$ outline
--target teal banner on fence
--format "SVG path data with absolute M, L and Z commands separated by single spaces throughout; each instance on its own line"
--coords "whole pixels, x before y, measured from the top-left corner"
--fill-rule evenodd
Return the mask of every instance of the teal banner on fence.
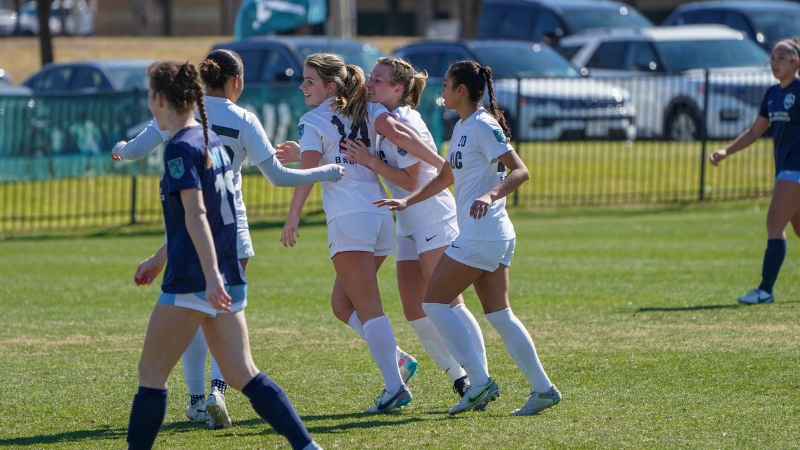
M 157 174 L 161 172 L 163 146 L 141 161 L 112 161 L 109 154 L 116 141 L 133 139 L 153 119 L 147 107 L 147 93 L 142 91 L 123 93 L 18 97 L 0 97 L 0 182 L 24 181 L 102 175 L 114 175 Z M 305 105 L 303 94 L 294 83 L 280 86 L 247 86 L 237 104 L 258 116 L 273 144 L 296 139 L 296 126 L 300 117 L 312 107 Z M 437 142 L 441 143 L 443 133 L 442 108 L 436 104 L 440 86 L 428 86 L 418 108 Z

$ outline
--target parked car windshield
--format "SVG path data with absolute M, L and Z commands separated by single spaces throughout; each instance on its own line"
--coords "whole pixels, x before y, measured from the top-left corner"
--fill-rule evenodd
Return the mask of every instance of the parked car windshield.
M 792 36 L 796 36 L 799 29 L 800 31 L 800 14 L 795 10 L 783 10 L 781 11 L 766 11 L 756 14 L 752 14 L 751 18 L 757 30 L 764 34 L 765 42 L 774 43 L 781 39 Z
M 666 66 L 672 71 L 680 71 L 703 68 L 762 66 L 766 64 L 769 57 L 764 50 L 751 40 L 743 39 L 709 40 L 680 40 L 655 42 L 664 58 Z
M 570 63 L 549 47 L 539 44 L 513 45 L 477 46 L 471 49 L 479 62 L 492 68 L 494 78 L 537 77 L 561 77 L 572 78 L 581 77 L 580 73 Z
M 149 88 L 149 78 L 147 75 L 147 67 L 142 67 L 138 68 L 133 67 L 129 68 L 113 68 L 108 70 L 108 71 L 113 79 L 111 81 L 114 85 L 116 90 L 123 91 L 127 90 L 140 89 L 145 90 Z
M 369 73 L 374 66 L 377 58 L 385 56 L 380 50 L 370 45 L 365 44 L 361 47 L 355 46 L 338 46 L 334 44 L 326 51 L 339 55 L 348 64 L 354 64 L 359 66 Z M 297 49 L 302 56 L 303 60 L 310 54 L 318 52 L 319 48 L 315 46 L 298 46 Z
M 647 18 L 637 11 L 631 8 L 623 7 L 618 9 L 575 10 L 565 14 L 565 18 L 574 33 L 576 33 L 586 30 L 600 28 L 643 28 L 652 27 L 653 25 Z

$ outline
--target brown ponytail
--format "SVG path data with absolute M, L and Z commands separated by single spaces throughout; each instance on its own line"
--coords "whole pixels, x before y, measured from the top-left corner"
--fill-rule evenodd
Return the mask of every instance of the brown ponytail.
M 404 96 L 401 103 L 415 109 L 419 103 L 422 92 L 426 86 L 427 72 L 417 72 L 409 62 L 397 57 L 382 57 L 377 60 L 377 64 L 385 65 L 392 69 L 392 76 L 390 82 L 394 86 L 399 85 L 403 87 Z
M 494 94 L 492 74 L 491 68 L 487 66 L 483 66 L 472 60 L 463 60 L 451 64 L 447 71 L 455 86 L 463 84 L 466 88 L 468 93 L 468 97 L 473 104 L 480 105 L 482 102 L 484 94 L 484 88 L 488 86 L 489 106 L 489 112 L 496 119 L 507 139 L 511 139 L 511 130 L 506 121 L 503 112 L 498 108 Z
M 196 105 L 200 113 L 203 128 L 205 145 L 205 157 L 206 167 L 211 167 L 211 161 L 208 151 L 209 142 L 208 123 L 203 96 L 203 89 L 198 70 L 191 62 L 180 63 L 167 61 L 159 61 L 151 64 L 148 69 L 148 74 L 152 91 L 163 95 L 173 110 L 180 115 L 191 114 Z
M 324 53 L 316 53 L 308 56 L 305 61 L 305 65 L 315 69 L 325 85 L 331 82 L 336 83 L 336 91 L 333 98 L 333 102 L 336 110 L 346 117 L 350 118 L 354 124 L 360 124 L 366 121 L 367 116 L 366 109 L 366 81 L 364 73 L 360 67 L 353 65 L 345 65 L 342 59 L 336 55 Z

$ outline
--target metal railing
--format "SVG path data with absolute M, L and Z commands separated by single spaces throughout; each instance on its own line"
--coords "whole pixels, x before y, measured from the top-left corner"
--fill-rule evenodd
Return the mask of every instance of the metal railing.
M 617 79 L 524 79 L 496 80 L 496 98 L 513 126 L 512 143 L 531 172 L 531 179 L 514 194 L 512 204 L 527 206 L 593 205 L 751 198 L 770 194 L 774 178 L 771 139 L 764 138 L 715 169 L 706 164 L 707 155 L 748 127 L 757 116 L 760 100 L 772 80 L 764 75 L 705 72 L 678 77 L 648 77 Z M 157 223 L 162 220 L 158 189 L 163 147 L 138 162 L 113 162 L 107 154 L 116 141 L 133 137 L 151 120 L 143 91 L 134 93 L 70 96 L 0 97 L 0 232 L 7 233 L 92 226 L 111 227 L 134 223 Z M 238 103 L 259 116 L 273 142 L 294 139 L 297 120 L 307 109 L 295 86 L 249 86 Z M 287 212 L 293 190 L 273 187 L 254 168 L 244 168 L 243 193 L 250 219 L 281 217 Z M 455 117 L 437 104 L 441 83 L 430 79 L 419 109 L 444 154 Z M 321 195 L 318 186 L 307 203 L 306 213 L 321 211 Z

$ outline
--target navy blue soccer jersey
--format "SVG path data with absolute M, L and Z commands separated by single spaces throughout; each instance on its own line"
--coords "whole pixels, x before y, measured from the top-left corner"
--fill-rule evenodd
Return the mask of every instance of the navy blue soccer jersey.
M 186 189 L 202 189 L 207 218 L 213 238 L 220 271 L 226 285 L 238 285 L 246 283 L 237 257 L 236 240 L 237 227 L 234 211 L 234 197 L 233 174 L 229 157 L 216 134 L 209 130 L 209 153 L 212 163 L 211 169 L 206 167 L 204 152 L 205 145 L 202 125 L 182 129 L 169 141 L 164 154 L 164 171 L 162 175 L 160 188 L 167 235 L 168 260 L 161 290 L 166 293 L 188 293 L 205 291 L 206 284 L 199 258 L 185 224 L 185 212 L 180 196 L 180 191 Z
M 776 173 L 785 170 L 800 170 L 800 82 L 796 79 L 784 89 L 778 84 L 769 87 L 765 95 L 760 108 L 759 115 L 769 119 L 773 134 L 775 169 Z

